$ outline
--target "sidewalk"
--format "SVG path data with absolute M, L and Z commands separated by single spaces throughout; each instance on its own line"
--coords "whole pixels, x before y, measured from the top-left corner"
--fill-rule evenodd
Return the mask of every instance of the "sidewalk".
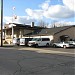
M 3 47 L 13 47 L 15 45 L 9 44 L 3 44 Z M 0 45 L 1 47 L 1 43 Z

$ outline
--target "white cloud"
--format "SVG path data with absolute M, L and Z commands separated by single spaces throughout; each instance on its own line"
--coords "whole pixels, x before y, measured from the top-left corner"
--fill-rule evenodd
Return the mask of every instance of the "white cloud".
M 64 18 L 62 19 L 67 18 L 71 18 L 75 16 L 75 4 L 74 6 L 75 2 L 74 0 L 62 0 L 63 5 L 58 5 L 60 4 L 56 5 L 51 5 L 51 0 L 46 0 L 46 1 L 39 5 L 37 6 L 41 8 L 37 9 L 34 10 L 30 8 L 28 8 L 24 11 L 27 13 L 27 16 L 17 16 L 19 17 L 15 20 L 14 21 L 14 22 L 19 23 L 31 23 L 29 22 L 33 21 L 45 18 L 53 19 L 57 20 L 55 19 L 60 19 Z M 4 17 L 4 21 L 11 22 L 12 21 L 12 17 Z
M 13 23 L 11 22 L 16 23 L 25 24 L 29 24 L 34 21 L 35 21 L 35 20 L 27 16 L 17 16 L 17 19 L 12 19 L 12 17 L 10 17 L 6 16 L 5 18 L 4 16 L 4 22 L 9 23 Z
M 74 8 L 74 0 L 61 0 L 63 1 L 63 5 L 50 5 L 48 4 L 52 1 L 50 0 L 45 1 L 44 3 L 40 4 L 40 7 L 42 8 L 35 10 L 33 10 L 29 8 L 26 9 L 26 13 L 29 14 L 27 15 L 35 19 L 42 19 L 43 17 L 52 19 L 56 19 L 69 18 L 74 17 L 75 13 Z
M 75 25 L 75 22 L 68 21 L 70 22 L 63 21 L 59 21 L 55 23 L 57 25 L 55 26 L 60 26 L 71 25 Z
M 43 13 L 42 15 L 43 11 L 43 10 L 38 9 L 40 10 L 33 10 L 29 8 L 28 8 L 25 10 L 28 15 L 29 16 L 33 18 L 34 19 L 42 19 L 43 17 Z
M 69 18 L 74 16 L 74 12 L 73 11 L 69 11 L 71 10 L 65 6 L 59 5 L 53 5 L 49 7 L 47 11 L 44 11 L 44 16 L 47 18 L 56 19 L 65 18 Z
M 63 20 L 65 21 L 57 21 L 52 23 L 47 27 L 51 28 L 53 24 L 57 27 L 64 26 L 68 26 L 75 25 L 75 22 L 67 21 Z
M 64 5 L 71 9 L 73 11 L 75 11 L 75 0 L 63 0 Z
M 49 7 L 50 0 L 48 0 L 43 3 L 38 6 L 40 7 L 44 10 L 47 10 Z
M 43 19 L 44 15 L 43 16 L 44 11 L 46 11 L 49 7 L 50 0 L 46 0 L 45 2 L 39 5 L 40 9 L 36 9 L 34 10 L 30 8 L 28 8 L 24 11 L 26 12 L 28 16 L 32 17 L 32 18 L 37 20 L 42 19 Z

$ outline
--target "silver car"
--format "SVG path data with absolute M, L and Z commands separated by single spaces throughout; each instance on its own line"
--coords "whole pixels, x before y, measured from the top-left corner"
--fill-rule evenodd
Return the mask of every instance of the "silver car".
M 73 47 L 73 45 L 68 42 L 61 42 L 57 43 L 53 43 L 53 47 L 63 47 L 61 48 Z

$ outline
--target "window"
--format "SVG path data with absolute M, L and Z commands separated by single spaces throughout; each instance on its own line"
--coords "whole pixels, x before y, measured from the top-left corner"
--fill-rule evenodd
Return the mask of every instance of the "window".
M 33 38 L 32 41 L 41 41 L 41 38 Z
M 42 41 L 50 41 L 50 39 L 48 38 L 42 38 Z

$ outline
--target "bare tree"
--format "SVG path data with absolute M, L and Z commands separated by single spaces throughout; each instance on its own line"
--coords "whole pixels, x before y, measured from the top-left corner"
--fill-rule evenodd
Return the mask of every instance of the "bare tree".
M 56 21 L 54 19 L 51 23 L 51 28 L 54 28 L 55 26 Z
M 38 23 L 38 26 L 47 28 L 49 24 L 49 23 L 42 20 L 41 19 Z

